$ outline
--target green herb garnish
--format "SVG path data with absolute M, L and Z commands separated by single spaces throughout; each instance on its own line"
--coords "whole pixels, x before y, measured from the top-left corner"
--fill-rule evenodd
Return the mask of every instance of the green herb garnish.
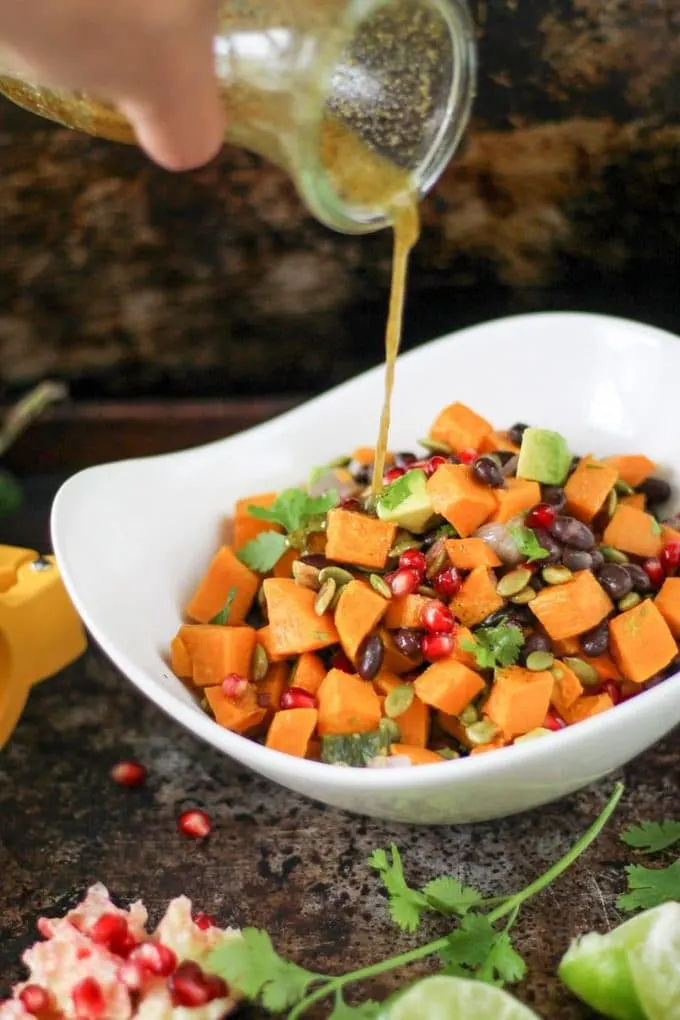
M 285 530 L 285 535 L 269 531 L 264 532 L 248 543 L 237 553 L 239 559 L 251 569 L 259 573 L 269 573 L 289 548 L 303 549 L 310 531 L 318 530 L 322 519 L 328 511 L 338 504 L 338 494 L 334 489 L 316 498 L 310 497 L 303 489 L 287 489 L 280 493 L 270 508 L 248 505 L 248 514 L 257 519 L 277 524 Z
M 628 827 L 620 836 L 621 841 L 629 846 L 639 850 L 644 853 L 653 853 L 661 851 L 680 841 L 680 821 L 666 820 L 661 822 L 643 822 L 638 826 Z
M 523 632 L 517 627 L 502 624 L 494 627 L 480 627 L 473 634 L 474 641 L 462 640 L 461 645 L 462 649 L 474 654 L 478 669 L 494 669 L 498 667 L 505 668 L 516 664 L 521 649 L 524 643 Z
M 273 531 L 265 531 L 244 545 L 237 553 L 238 559 L 252 570 L 261 573 L 268 573 L 277 563 L 289 547 L 288 537 Z
M 518 551 L 530 562 L 548 557 L 550 552 L 541 546 L 533 530 L 524 526 L 508 527 L 508 531 Z
M 617 897 L 617 907 L 623 911 L 630 912 L 652 908 L 666 902 L 680 900 L 680 859 L 665 868 L 653 869 L 638 865 L 630 865 L 626 867 L 628 892 Z
M 380 506 L 382 511 L 390 513 L 394 512 L 404 502 L 412 497 L 414 489 L 414 477 L 419 474 L 424 476 L 424 472 L 420 469 L 415 469 L 407 472 L 384 488 L 380 494 Z
M 227 626 L 228 624 L 232 605 L 237 593 L 237 589 L 233 586 L 229 591 L 223 608 L 210 620 L 210 623 L 214 625 Z

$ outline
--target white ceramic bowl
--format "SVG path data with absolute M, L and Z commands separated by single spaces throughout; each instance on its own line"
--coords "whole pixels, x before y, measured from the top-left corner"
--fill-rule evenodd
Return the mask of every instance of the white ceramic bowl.
M 67 588 L 92 635 L 114 663 L 151 700 L 197 736 L 269 779 L 327 804 L 379 818 L 425 824 L 471 822 L 504 816 L 555 800 L 608 774 L 666 735 L 680 720 L 680 680 L 677 676 L 608 713 L 542 739 L 484 755 L 434 766 L 381 770 L 339 768 L 283 755 L 219 727 L 194 702 L 166 665 L 165 656 L 187 598 L 219 544 L 222 524 L 237 498 L 303 481 L 311 467 L 375 439 L 382 393 L 382 370 L 378 368 L 275 420 L 241 435 L 181 453 L 90 468 L 67 481 L 56 498 L 52 519 L 54 546 Z M 671 480 L 680 466 L 677 383 L 680 378 L 680 344 L 675 337 L 644 325 L 600 316 L 558 313 L 513 317 L 468 329 L 420 348 L 399 360 L 394 398 L 391 449 L 411 449 L 441 407 L 459 398 L 503 428 L 520 420 L 559 430 L 579 453 L 645 452 L 665 467 Z

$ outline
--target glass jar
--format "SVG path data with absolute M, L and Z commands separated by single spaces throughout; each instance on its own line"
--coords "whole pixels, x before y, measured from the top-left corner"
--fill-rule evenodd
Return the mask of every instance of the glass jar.
M 292 178 L 304 203 L 320 221 L 338 232 L 364 234 L 390 225 L 390 211 L 403 197 L 424 197 L 452 157 L 467 122 L 474 94 L 476 61 L 473 23 L 464 0 L 220 0 L 219 30 L 214 42 L 215 65 L 227 117 L 225 141 L 257 153 L 284 169 Z M 129 124 L 110 106 L 90 96 L 41 87 L 39 83 L 19 79 L 8 71 L 0 75 L 0 92 L 27 109 L 72 128 L 115 141 L 135 142 Z

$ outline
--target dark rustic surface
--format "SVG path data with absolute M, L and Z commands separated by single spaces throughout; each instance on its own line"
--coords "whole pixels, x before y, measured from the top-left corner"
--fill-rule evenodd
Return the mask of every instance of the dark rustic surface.
M 65 911 L 92 881 L 102 880 L 123 902 L 142 895 L 156 919 L 169 897 L 185 892 L 223 923 L 266 926 L 283 952 L 314 968 L 329 971 L 353 968 L 413 944 L 390 927 L 376 882 L 364 864 L 368 852 L 393 840 L 402 848 L 409 876 L 418 883 L 447 870 L 491 893 L 520 888 L 556 859 L 591 823 L 612 787 L 610 780 L 554 806 L 510 820 L 464 828 L 423 829 L 372 822 L 322 808 L 255 777 L 195 740 L 149 704 L 93 649 L 81 661 L 35 692 L 14 738 L 0 756 L 0 990 L 21 975 L 17 956 L 33 937 L 36 916 Z M 529 974 L 517 993 L 547 1020 L 585 1020 L 589 1016 L 560 988 L 555 976 L 556 962 L 573 934 L 591 928 L 604 929 L 618 920 L 613 900 L 623 885 L 622 869 L 629 854 L 615 840 L 624 822 L 680 815 L 680 762 L 673 737 L 624 770 L 628 792 L 615 820 L 589 853 L 559 883 L 526 908 L 517 927 L 517 944 L 528 960 Z M 25 513 L 0 527 L 2 541 L 44 544 L 47 532 L 46 515 L 58 478 L 30 479 Z M 214 834 L 204 843 L 187 842 L 173 827 L 179 811 L 190 804 L 205 807 L 214 819 Z M 138 791 L 123 791 L 108 780 L 108 766 L 128 756 L 144 761 L 150 772 L 149 785 Z M 394 987 L 390 978 L 373 990 L 379 995 Z

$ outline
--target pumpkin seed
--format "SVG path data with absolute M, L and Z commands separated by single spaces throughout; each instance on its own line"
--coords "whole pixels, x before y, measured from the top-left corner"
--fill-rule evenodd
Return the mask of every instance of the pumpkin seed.
M 337 587 L 342 587 L 354 579 L 353 575 L 348 571 L 340 567 L 334 566 L 326 566 L 319 573 L 319 581 L 322 587 L 327 580 L 333 580 Z
M 535 599 L 538 593 L 529 585 L 510 598 L 510 602 L 517 605 L 524 605 L 529 603 Z
M 252 675 L 254 683 L 259 683 L 264 680 L 269 669 L 269 660 L 266 652 L 261 644 L 256 643 L 253 653 L 252 664 Z
M 600 681 L 599 675 L 593 666 L 578 657 L 565 657 L 563 661 L 566 666 L 574 673 L 584 686 L 589 687 L 598 685 Z
M 561 666 L 553 665 L 550 670 L 551 673 L 554 679 L 557 681 L 561 680 L 564 676 L 564 671 Z
M 333 611 L 336 609 L 343 591 L 345 589 L 342 587 L 337 587 L 333 598 L 331 602 L 329 607 L 329 611 Z
M 444 760 L 454 760 L 460 758 L 460 754 L 452 749 L 447 747 L 444 747 L 437 749 L 436 753 L 440 755 Z
M 497 594 L 505 598 L 515 595 L 525 589 L 532 577 L 532 572 L 526 568 L 520 567 L 504 575 L 498 582 L 496 586 Z
M 320 577 L 320 573 L 318 569 L 299 560 L 295 560 L 292 565 L 292 574 L 295 581 L 299 586 L 315 591 L 318 591 L 321 585 Z
M 469 704 L 458 717 L 461 723 L 466 726 L 471 725 L 479 721 L 479 715 L 476 708 L 473 704 Z
M 532 671 L 541 671 L 548 670 L 553 666 L 554 660 L 554 655 L 550 652 L 546 651 L 536 650 L 528 655 L 526 662 L 526 667 Z
M 314 602 L 314 611 L 318 616 L 322 616 L 329 609 L 337 591 L 337 586 L 335 582 L 332 578 L 328 578 L 321 587 Z
M 408 684 L 402 684 L 389 691 L 385 700 L 384 707 L 385 714 L 391 719 L 400 717 L 413 703 L 414 693 L 412 685 Z
M 517 455 L 513 455 L 502 467 L 501 472 L 504 477 L 510 477 L 514 475 L 518 464 L 519 459 Z
M 606 562 L 620 564 L 624 564 L 629 562 L 628 556 L 624 553 L 610 546 L 604 545 L 599 547 L 602 554 Z
M 436 576 L 449 562 L 447 553 L 443 545 L 443 540 L 440 540 L 442 543 L 439 548 L 433 546 L 431 555 L 428 559 L 428 565 L 426 569 L 426 577 L 430 580 Z
M 392 599 L 392 592 L 389 586 L 382 576 L 374 573 L 369 574 L 369 582 L 374 591 L 375 591 L 385 599 Z
M 435 589 L 427 585 L 422 585 L 417 588 L 417 593 L 426 597 L 437 598 L 437 593 Z
M 542 727 L 538 727 L 515 739 L 513 744 L 517 744 L 529 741 L 539 737 L 542 737 L 551 733 L 549 729 Z
M 389 743 L 398 743 L 401 739 L 401 732 L 399 726 L 393 719 L 384 716 L 380 721 L 378 728 L 384 739 Z
M 635 592 L 631 592 L 617 602 L 617 607 L 620 611 L 624 612 L 631 609 L 640 604 L 642 600 L 641 595 Z
M 606 511 L 609 518 L 613 517 L 618 505 L 618 494 L 615 486 L 608 494 L 606 506 Z
M 550 585 L 560 585 L 570 580 L 573 576 L 572 571 L 565 566 L 549 566 L 542 569 L 541 575 L 544 581 Z
M 497 727 L 489 720 L 483 720 L 466 727 L 465 734 L 467 741 L 474 746 L 478 746 L 490 742 L 497 733 Z
M 634 488 L 620 478 L 615 485 L 615 489 L 618 494 L 624 496 L 632 495 L 634 492 Z
M 398 558 L 406 551 L 414 549 L 420 549 L 422 543 L 416 539 L 410 538 L 404 538 L 395 542 L 389 551 L 388 558 Z
M 430 437 L 418 440 L 418 445 L 433 453 L 448 455 L 452 453 L 452 449 L 449 445 L 442 441 L 431 439 Z

